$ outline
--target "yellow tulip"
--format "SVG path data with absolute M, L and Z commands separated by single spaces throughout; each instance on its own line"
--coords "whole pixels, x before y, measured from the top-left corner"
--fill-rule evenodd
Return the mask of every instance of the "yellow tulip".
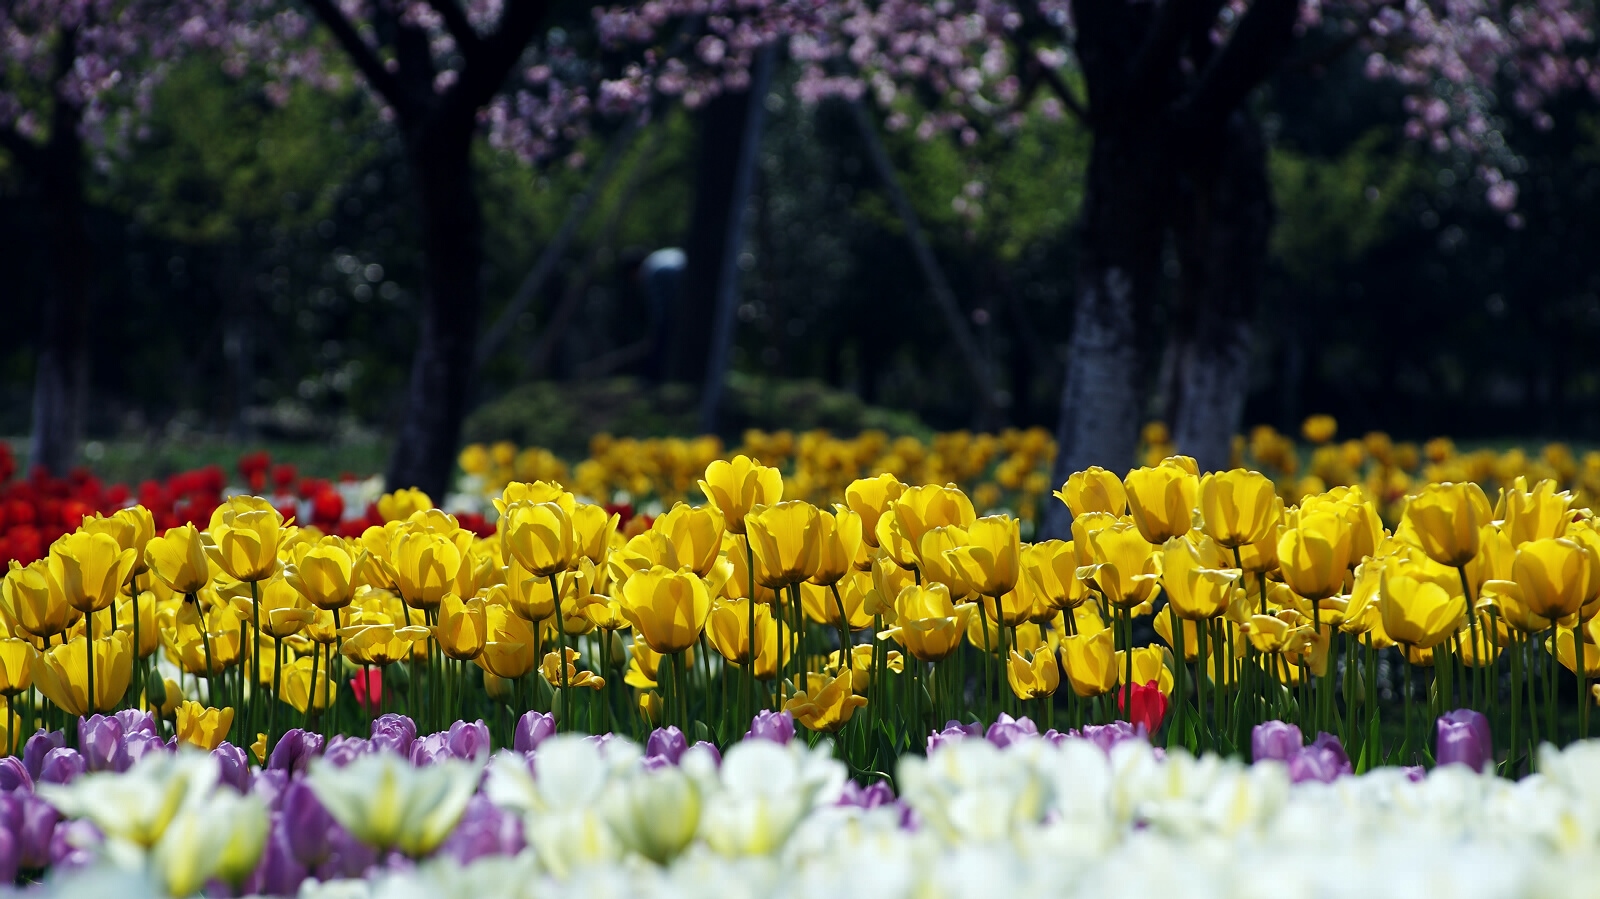
M 279 564 L 278 551 L 280 544 L 294 533 L 294 529 L 286 526 L 280 513 L 256 498 L 235 497 L 215 512 L 207 531 L 212 541 L 206 546 L 209 557 L 223 572 L 238 581 L 247 582 L 264 580 L 277 572 Z
M 846 506 L 860 518 L 862 526 L 862 539 L 869 547 L 878 548 L 877 530 L 879 521 L 906 488 L 893 474 L 885 472 L 874 477 L 858 479 L 845 488 Z
M 358 549 L 354 550 L 340 538 L 330 537 L 324 539 L 304 553 L 294 565 L 286 567 L 284 578 L 313 605 L 320 609 L 329 610 L 342 609 L 354 599 L 357 573 L 364 568 L 365 552 Z
M 132 573 L 141 574 L 147 570 L 144 555 L 147 545 L 154 536 L 155 524 L 153 514 L 141 504 L 118 510 L 108 517 L 94 516 L 85 518 L 81 530 L 93 533 L 105 533 L 113 537 L 123 549 L 133 549 L 136 555 Z
M 808 579 L 811 584 L 827 586 L 837 583 L 850 572 L 866 569 L 866 545 L 863 538 L 864 523 L 860 515 L 841 505 L 837 505 L 832 515 L 824 510 L 819 512 L 818 561 L 816 569 Z
M 1165 588 L 1170 606 L 1178 616 L 1191 621 L 1207 620 L 1223 615 L 1232 599 L 1241 573 L 1234 569 L 1220 569 L 1205 567 L 1199 550 L 1189 539 L 1176 537 L 1167 541 L 1163 548 L 1162 583 Z
M 39 638 L 48 638 L 65 631 L 79 613 L 66 602 L 66 596 L 47 559 L 40 559 L 24 567 L 12 559 L 0 590 L 0 597 L 5 615 L 26 633 Z
M 1297 611 L 1289 610 L 1273 615 L 1252 615 L 1242 629 L 1253 647 L 1259 652 L 1271 654 L 1298 650 L 1303 642 L 1311 638 L 1310 628 L 1305 622 L 1303 615 Z
M 260 583 L 258 590 L 257 608 L 261 633 L 279 639 L 297 633 L 314 619 L 316 609 L 308 604 L 302 594 L 288 583 L 282 575 L 276 575 Z M 242 616 L 250 613 L 250 600 L 241 597 L 234 600 L 234 607 Z
M 285 665 L 281 687 L 284 700 L 299 713 L 304 714 L 313 703 L 317 710 L 326 709 L 337 688 L 323 666 L 318 665 L 313 656 L 302 656 Z
M 909 586 L 903 589 L 895 600 L 895 617 L 898 625 L 879 635 L 897 640 L 915 657 L 922 661 L 937 662 L 952 654 L 959 646 L 975 607 L 970 604 L 954 604 L 947 586 L 934 583 L 923 586 Z
M 1537 483 L 1532 490 L 1528 490 L 1525 478 L 1517 477 L 1510 488 L 1502 488 L 1494 517 L 1503 521 L 1506 534 L 1515 547 L 1537 539 L 1551 539 L 1564 536 L 1571 519 L 1570 507 L 1574 497 L 1568 492 L 1556 492 L 1556 482 L 1547 479 Z
M 540 660 L 540 642 L 534 628 L 507 606 L 486 602 L 484 609 L 486 639 L 483 649 L 473 661 L 490 674 L 508 680 L 515 680 L 532 672 Z
M 1261 473 L 1240 469 L 1208 474 L 1199 481 L 1198 497 L 1202 531 L 1222 546 L 1230 549 L 1260 542 L 1272 534 L 1276 526 L 1280 507 L 1273 483 Z
M 246 619 L 227 604 L 218 605 L 206 610 L 202 615 L 199 602 L 184 601 L 175 609 L 163 610 L 158 616 L 161 638 L 169 653 L 187 674 L 217 676 L 239 661 Z
M 971 595 L 974 590 L 949 553 L 958 547 L 965 545 L 969 538 L 966 530 L 952 525 L 931 528 L 922 535 L 917 554 L 917 568 L 921 573 L 924 582 L 942 584 L 949 588 L 953 597 L 959 601 Z
M 847 630 L 854 631 L 870 626 L 873 617 L 865 606 L 867 598 L 873 589 L 871 575 L 863 571 L 853 571 L 837 584 L 830 586 L 818 586 L 808 582 L 801 584 L 802 607 L 807 617 L 817 624 L 837 628 L 843 623 Z M 841 622 L 841 604 L 844 616 Z
M 379 515 L 385 522 L 404 521 L 410 518 L 412 514 L 434 508 L 433 500 L 424 492 L 415 488 L 407 488 L 383 494 L 376 503 Z
M 50 571 L 61 588 L 67 603 L 80 612 L 89 613 L 106 608 L 119 597 L 132 570 L 137 553 L 132 549 L 123 549 L 114 538 L 106 534 L 80 531 L 62 536 L 49 550 Z
M 475 659 L 483 650 L 487 639 L 485 604 L 481 598 L 472 598 L 464 601 L 453 593 L 444 595 L 438 608 L 437 623 L 432 629 L 437 644 L 444 655 L 452 659 L 464 661 Z
M 1193 662 L 1199 658 L 1199 637 L 1196 620 L 1182 618 L 1174 615 L 1174 606 L 1169 603 L 1153 618 L 1153 626 L 1158 636 L 1176 651 L 1179 647 L 1175 639 L 1176 632 L 1173 627 L 1174 621 L 1181 622 L 1183 630 L 1183 640 L 1182 649 L 1185 662 Z
M 1107 513 L 1113 516 L 1124 515 L 1128 505 L 1127 494 L 1122 482 L 1115 474 L 1098 466 L 1092 466 L 1086 470 L 1073 473 L 1058 491 L 1052 494 L 1066 505 L 1074 518 L 1090 513 Z
M 1074 518 L 1071 525 L 1073 539 L 1069 542 L 1072 547 L 1077 566 L 1081 567 L 1094 564 L 1092 535 L 1100 530 L 1119 524 L 1132 525 L 1131 519 L 1122 518 L 1099 512 L 1091 512 Z
M 145 547 L 144 558 L 147 568 L 156 578 L 178 594 L 197 593 L 210 582 L 214 572 L 205 548 L 204 537 L 191 523 L 168 529 L 163 536 L 151 539 Z
M 1021 564 L 1024 576 L 1030 583 L 1037 601 L 1055 610 L 1072 609 L 1082 604 L 1090 595 L 1087 585 L 1076 575 L 1075 545 L 1070 541 L 1049 540 L 1022 547 Z
M 892 506 L 894 524 L 911 547 L 920 547 L 923 534 L 934 527 L 951 526 L 966 529 L 972 524 L 976 517 L 971 500 L 953 484 L 942 487 L 930 485 L 907 488 Z M 884 535 L 879 533 L 880 544 Z M 884 526 L 880 518 L 880 529 Z
M 1522 598 L 1531 614 L 1571 626 L 1584 602 L 1590 595 L 1591 579 L 1595 576 L 1592 554 L 1576 542 L 1563 538 L 1541 538 L 1523 542 L 1518 547 L 1512 565 L 1512 578 L 1521 588 Z
M 1015 650 L 1010 651 L 1007 667 L 1007 678 L 1013 692 L 1019 699 L 1030 700 L 1054 694 L 1060 684 L 1060 668 L 1053 650 L 1045 647 L 1026 655 Z
M 1479 550 L 1481 529 L 1490 519 L 1492 512 L 1487 498 L 1479 485 L 1473 482 L 1455 483 L 1444 482 L 1427 485 L 1407 502 L 1402 527 L 1414 536 L 1416 542 L 1433 561 L 1452 568 L 1464 566 L 1476 556 Z
M 736 534 L 744 534 L 746 530 L 746 516 L 759 506 L 770 506 L 778 504 L 782 498 L 784 487 L 781 474 L 777 469 L 761 465 L 742 455 L 737 455 L 732 461 L 714 460 L 707 466 L 703 480 L 698 481 L 699 488 L 709 501 L 721 512 L 727 529 Z
M 445 595 L 459 589 L 458 579 L 463 561 L 462 547 L 449 537 L 440 534 L 409 528 L 402 528 L 393 535 L 386 561 L 389 575 L 406 604 L 413 608 L 428 609 L 435 608 Z
M 715 506 L 691 507 L 683 503 L 679 503 L 655 520 L 651 529 L 666 540 L 671 549 L 677 567 L 688 567 L 701 577 L 708 575 L 720 556 L 725 523 L 721 514 Z M 660 564 L 666 564 L 666 559 L 659 559 Z
M 1087 536 L 1092 563 L 1077 570 L 1077 576 L 1101 592 L 1107 602 L 1122 609 L 1135 607 L 1150 599 L 1158 585 L 1159 575 L 1157 556 L 1153 547 L 1134 525 L 1119 523 L 1094 531 Z
M 221 709 L 205 707 L 194 701 L 185 701 L 178 707 L 175 732 L 179 741 L 208 751 L 216 749 L 226 738 L 234 717 L 234 709 L 230 707 Z
M 756 505 L 746 516 L 745 529 L 754 556 L 756 581 L 762 585 L 774 589 L 781 589 L 808 579 L 817 569 L 820 559 L 820 512 L 814 505 L 798 501 L 788 501 L 769 506 Z
M 1113 692 L 1119 680 L 1118 653 L 1114 651 L 1113 631 L 1106 629 L 1090 634 L 1076 634 L 1063 637 L 1061 641 L 1061 661 L 1073 690 L 1080 698 L 1091 698 Z
M 620 518 L 618 513 L 608 513 L 604 507 L 590 504 L 578 504 L 571 515 L 577 551 L 596 565 L 604 565 L 609 551 L 611 540 L 617 529 Z
M 1161 544 L 1171 537 L 1185 534 L 1190 530 L 1198 492 L 1198 478 L 1183 466 L 1170 460 L 1152 468 L 1141 468 L 1130 471 L 1124 481 L 1132 520 L 1150 544 Z
M 1577 632 L 1570 628 L 1562 627 L 1557 630 L 1553 643 L 1549 640 L 1545 640 L 1546 650 L 1553 653 L 1561 665 L 1574 674 L 1578 674 L 1576 650 L 1574 640 Z M 1584 647 L 1583 668 L 1583 680 L 1600 678 L 1600 646 L 1587 642 Z
M 50 700 L 70 715 L 79 716 L 115 709 L 122 699 L 131 680 L 133 661 L 132 640 L 127 633 L 119 631 L 94 641 L 95 695 L 90 698 L 86 681 L 89 649 L 83 640 L 75 640 L 46 649 L 31 661 L 30 670 L 34 685 Z
M 341 647 L 342 653 L 357 664 L 385 666 L 409 658 L 412 654 L 412 645 L 418 641 L 426 639 L 429 634 L 427 628 L 419 626 L 408 626 L 398 627 L 389 622 L 352 624 L 339 631 L 343 641 Z
M 749 666 L 750 656 L 749 599 L 721 600 L 712 609 L 707 618 L 706 634 L 714 649 L 728 661 L 741 666 Z M 769 606 L 758 603 L 755 608 L 756 650 L 755 676 L 764 681 L 776 676 L 791 658 L 796 643 L 795 634 L 786 631 L 781 641 L 779 627 Z M 650 683 L 654 683 L 654 667 L 652 663 L 649 675 Z M 636 652 L 643 643 L 635 643 Z
M 1017 520 L 1007 515 L 996 515 L 976 519 L 967 531 L 968 543 L 945 552 L 945 559 L 961 573 L 962 579 L 971 585 L 974 592 L 984 596 L 997 597 L 1010 592 L 1016 587 L 1020 576 L 1020 526 Z
M 1335 417 L 1325 414 L 1316 414 L 1307 417 L 1302 424 L 1302 437 L 1315 444 L 1324 444 L 1333 439 L 1337 432 L 1337 423 Z
M 0 696 L 13 697 L 30 689 L 32 682 L 32 668 L 38 656 L 36 648 L 29 641 L 13 638 L 0 638 Z
M 798 691 L 784 704 L 784 711 L 788 712 L 800 723 L 812 731 L 836 732 L 848 722 L 856 709 L 867 704 L 866 698 L 856 695 L 852 688 L 852 679 L 848 675 L 836 677 L 807 673 L 807 689 Z
M 1160 646 L 1139 647 L 1132 650 L 1132 684 L 1136 685 L 1155 682 L 1162 693 L 1170 695 L 1174 687 L 1174 678 L 1169 666 L 1170 659 L 1165 648 Z M 1128 651 L 1122 650 L 1115 653 L 1115 665 L 1119 684 L 1128 676 Z
M 624 586 L 621 599 L 621 613 L 632 625 L 636 633 L 656 652 L 670 654 L 686 650 L 698 640 L 710 612 L 711 597 L 704 581 L 687 568 L 674 571 L 663 566 L 657 566 L 633 575 Z
M 1330 512 L 1301 513 L 1296 524 L 1284 530 L 1278 539 L 1277 551 L 1279 566 L 1285 583 L 1298 594 L 1310 600 L 1324 599 L 1342 592 L 1346 571 L 1352 558 L 1351 529 L 1348 520 Z
M 580 657 L 578 650 L 568 648 L 564 651 L 566 660 L 565 671 L 561 671 L 561 663 L 557 652 L 551 651 L 544 656 L 540 666 L 541 675 L 552 687 L 559 688 L 565 683 L 568 687 L 585 688 L 599 690 L 605 686 L 605 679 L 591 671 L 577 669 L 576 664 Z
M 1390 638 L 1404 646 L 1431 649 L 1455 633 L 1465 614 L 1465 600 L 1463 596 L 1452 595 L 1437 582 L 1421 579 L 1387 570 L 1382 577 L 1377 601 L 1384 630 Z
M 506 507 L 499 524 L 506 555 L 514 559 L 534 577 L 546 577 L 573 568 L 578 555 L 575 536 L 571 520 L 560 504 L 552 502 L 516 502 Z

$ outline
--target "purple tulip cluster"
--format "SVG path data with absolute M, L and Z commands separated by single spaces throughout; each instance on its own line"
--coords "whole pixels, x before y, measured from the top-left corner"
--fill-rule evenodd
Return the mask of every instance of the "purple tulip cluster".
M 1301 730 L 1295 725 L 1275 720 L 1262 723 L 1253 728 L 1251 736 L 1252 759 L 1256 762 L 1274 760 L 1286 763 L 1292 783 L 1313 781 L 1327 783 L 1353 772 L 1353 767 L 1339 739 L 1331 734 L 1322 731 L 1310 745 L 1305 745 Z
M 949 742 L 971 738 L 984 738 L 1000 749 L 1025 739 L 1039 738 L 1055 744 L 1075 739 L 1088 741 L 1109 753 L 1115 745 L 1128 740 L 1145 740 L 1147 736 L 1143 728 L 1124 721 L 1116 721 L 1103 725 L 1089 725 L 1064 732 L 1049 729 L 1041 733 L 1035 723 L 1026 716 L 1018 718 L 1002 713 L 996 722 L 985 729 L 977 722 L 964 724 L 954 720 L 948 721 L 944 729 L 931 733 L 927 742 L 928 753 Z

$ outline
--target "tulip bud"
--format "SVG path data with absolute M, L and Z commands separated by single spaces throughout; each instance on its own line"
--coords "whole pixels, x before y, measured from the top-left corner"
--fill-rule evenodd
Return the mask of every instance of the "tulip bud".
M 1441 715 L 1436 721 L 1436 763 L 1440 766 L 1455 763 L 1464 764 L 1476 771 L 1483 771 L 1494 763 L 1494 751 L 1488 719 L 1481 713 L 1471 709 L 1457 709 Z
M 754 718 L 744 739 L 762 739 L 786 745 L 795 737 L 796 731 L 794 717 L 787 712 L 773 712 L 769 710 L 762 710 Z
M 1253 761 L 1258 762 L 1270 759 L 1286 762 L 1300 751 L 1304 745 L 1302 734 L 1298 726 L 1274 719 L 1257 725 L 1251 731 L 1251 757 Z
M 556 733 L 556 720 L 553 715 L 532 711 L 522 714 L 515 727 L 513 746 L 515 751 L 523 753 L 533 751 L 546 739 Z

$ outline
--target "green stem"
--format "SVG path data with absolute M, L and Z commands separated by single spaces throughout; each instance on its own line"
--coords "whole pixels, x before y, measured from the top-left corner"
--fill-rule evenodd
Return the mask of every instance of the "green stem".
M 87 689 L 86 700 L 86 712 L 90 715 L 95 713 L 97 706 L 94 673 L 94 648 L 93 644 L 94 622 L 94 613 L 91 611 L 85 615 L 86 664 L 87 668 L 86 685 Z
M 562 714 L 557 720 L 557 730 L 562 729 L 562 720 L 571 714 L 571 697 L 568 689 L 569 681 L 566 657 L 566 640 L 563 611 L 562 613 L 560 585 L 557 573 L 551 573 L 548 578 L 552 590 L 555 612 L 555 620 L 558 637 L 558 667 L 562 701 Z

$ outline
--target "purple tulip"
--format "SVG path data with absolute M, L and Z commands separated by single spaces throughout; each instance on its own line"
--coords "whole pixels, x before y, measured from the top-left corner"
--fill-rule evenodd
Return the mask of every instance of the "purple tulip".
M 451 757 L 447 745 L 447 733 L 439 732 L 418 739 L 411 744 L 409 757 L 413 765 L 417 767 L 423 767 L 432 765 L 441 758 L 447 759 Z
M 476 761 L 487 756 L 490 750 L 491 740 L 489 730 L 482 719 L 473 722 L 457 721 L 449 729 L 445 742 L 450 755 L 457 759 L 465 761 Z
M 513 855 L 521 851 L 525 845 L 520 819 L 515 815 L 504 812 L 481 794 L 472 797 L 457 827 L 441 847 L 441 852 L 452 856 L 463 865 L 488 855 Z
M 1303 735 L 1298 726 L 1274 719 L 1257 725 L 1251 731 L 1251 744 L 1252 760 L 1256 762 L 1271 760 L 1287 762 L 1301 751 L 1304 745 Z
M 87 866 L 95 860 L 96 854 L 95 850 L 104 840 L 104 835 L 88 820 L 80 819 L 62 823 L 54 829 L 49 850 L 49 866 L 53 868 L 69 869 Z
M 292 773 L 305 771 L 311 760 L 323 752 L 324 740 L 321 735 L 298 728 L 293 728 L 284 733 L 273 748 L 266 767 L 271 770 L 280 770 Z
M 1317 737 L 1308 748 L 1324 751 L 1332 754 L 1333 760 L 1337 766 L 1339 775 L 1354 775 L 1353 766 L 1344 747 L 1337 736 L 1326 732 L 1319 732 Z
M 886 781 L 877 781 L 864 787 L 852 780 L 847 782 L 836 805 L 869 809 L 894 803 L 897 799 Z
M 86 772 L 87 766 L 83 757 L 75 750 L 68 748 L 56 748 L 49 751 L 45 756 L 38 781 L 45 783 L 69 784 Z
M 152 736 L 159 736 L 158 729 L 154 717 L 148 712 L 135 709 L 126 709 L 118 712 L 114 716 L 122 727 L 123 734 L 130 737 L 137 733 L 143 733 Z
M 53 838 L 61 817 L 60 813 L 47 802 L 31 794 L 19 795 L 19 822 L 13 833 L 16 836 L 21 868 L 31 870 L 41 870 L 48 866 L 52 859 Z
M 127 765 L 126 752 L 123 743 L 123 730 L 121 722 L 114 717 L 96 714 L 85 718 L 79 718 L 77 726 L 80 753 L 83 757 L 88 771 L 99 771 L 125 769 Z
M 535 750 L 539 744 L 556 732 L 556 720 L 554 715 L 532 711 L 523 714 L 516 724 L 512 748 L 520 754 Z
M 65 734 L 60 731 L 47 731 L 41 729 L 28 739 L 25 745 L 23 755 L 25 765 L 34 782 L 39 782 L 42 772 L 45 758 L 51 750 L 65 747 Z
M 316 868 L 316 876 L 322 880 L 361 877 L 379 861 L 376 851 L 357 840 L 337 823 L 333 823 L 326 833 L 327 846 L 332 851 L 327 860 Z
M 418 733 L 415 722 L 407 716 L 392 713 L 380 716 L 373 723 L 371 729 L 371 743 L 375 749 L 393 751 L 409 758 L 412 744 L 416 741 Z
M 787 712 L 774 713 L 769 710 L 762 710 L 754 718 L 744 739 L 763 739 L 786 745 L 795 738 L 795 724 L 793 716 Z
M 1096 745 L 1103 751 L 1109 754 L 1117 744 L 1134 739 L 1148 739 L 1143 731 L 1126 721 L 1114 721 L 1103 725 L 1086 725 L 1079 730 L 1069 731 L 1068 737 L 1086 740 Z
M 1016 719 L 1005 713 L 1001 713 L 998 720 L 989 727 L 985 736 L 987 740 L 998 748 L 1003 748 L 1027 738 L 1038 736 L 1038 729 L 1034 722 L 1026 716 Z
M 665 728 L 657 728 L 649 736 L 646 744 L 644 756 L 647 760 L 656 759 L 670 765 L 677 765 L 689 744 L 680 729 L 675 726 L 669 726 Z
M 23 760 L 14 756 L 8 756 L 0 760 L 0 792 L 8 793 L 18 791 L 31 792 L 33 788 L 33 779 Z
M 286 838 L 286 845 L 295 861 L 308 868 L 314 868 L 328 861 L 335 849 L 329 839 L 329 833 L 335 826 L 334 820 L 317 798 L 313 790 L 301 780 L 289 784 L 282 797 L 279 825 Z
M 1311 781 L 1328 783 L 1345 773 L 1342 762 L 1337 754 L 1331 750 L 1314 746 L 1302 748 L 1288 760 L 1288 771 L 1291 782 L 1296 784 Z
M 328 742 L 323 753 L 324 760 L 332 766 L 342 768 L 357 757 L 376 750 L 370 741 L 361 738 L 341 736 L 333 736 Z
M 982 735 L 983 731 L 981 724 L 974 722 L 970 724 L 963 724 L 955 720 L 949 720 L 943 730 L 931 732 L 927 742 L 927 752 L 931 753 L 937 748 L 949 742 Z
M 281 770 L 272 770 L 262 769 L 254 772 L 249 787 L 250 793 L 260 799 L 270 812 L 276 813 L 280 810 L 284 793 L 290 784 L 291 778 L 289 773 Z
M 715 765 L 720 768 L 722 757 L 719 749 L 713 744 L 707 741 L 697 741 L 691 748 L 697 750 L 703 750 L 711 756 Z
M 1453 763 L 1464 764 L 1476 771 L 1483 771 L 1494 763 L 1494 751 L 1488 719 L 1481 713 L 1470 709 L 1458 709 L 1441 715 L 1436 722 L 1436 763 L 1440 766 Z
M 145 733 L 141 731 L 132 734 L 125 738 L 125 744 L 127 763 L 127 767 L 130 767 L 146 755 L 153 753 L 169 751 L 167 744 L 156 735 Z M 125 766 L 116 770 L 120 771 L 127 770 Z
M 277 896 L 292 896 L 297 894 L 301 884 L 308 875 L 308 868 L 298 861 L 289 849 L 288 836 L 280 820 L 275 820 L 268 836 L 261 859 L 256 870 L 243 886 L 246 894 Z
M 1402 766 L 1401 770 L 1406 776 L 1409 781 L 1414 783 L 1423 781 L 1427 777 L 1427 772 L 1424 766 Z
M 15 882 L 19 868 L 19 852 L 16 838 L 8 831 L 0 830 L 0 883 L 10 884 Z
M 226 741 L 222 741 L 210 755 L 216 759 L 220 770 L 219 781 L 232 787 L 242 794 L 249 792 L 251 773 L 246 751 Z

